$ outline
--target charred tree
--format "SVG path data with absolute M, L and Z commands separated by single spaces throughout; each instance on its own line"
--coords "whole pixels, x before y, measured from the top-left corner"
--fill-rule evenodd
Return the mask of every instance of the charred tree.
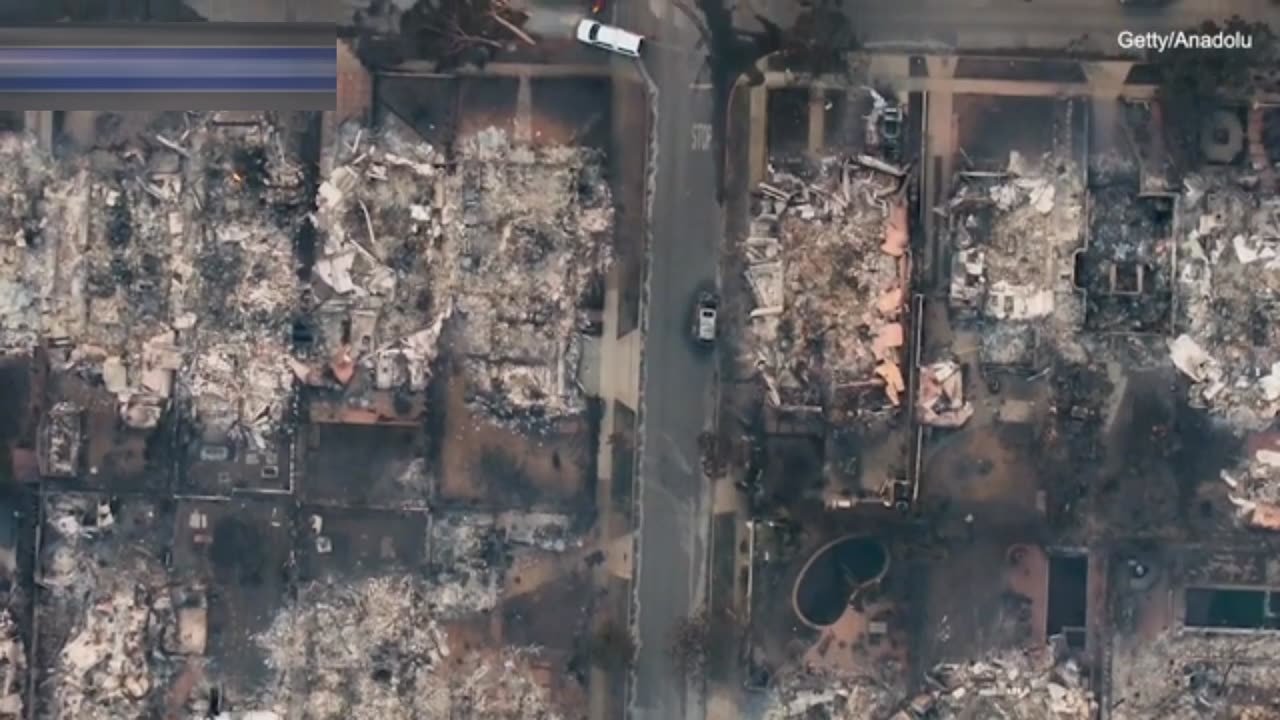
M 466 64 L 484 65 L 500 52 L 519 42 L 531 45 L 536 41 L 522 29 L 528 19 L 528 14 L 511 6 L 506 0 L 442 0 L 435 2 L 428 1 L 417 4 L 402 17 L 401 34 L 406 44 L 407 55 L 435 60 L 440 70 L 450 70 Z
M 702 677 L 705 671 L 711 636 L 710 622 L 706 612 L 702 611 L 696 614 L 680 619 L 672 629 L 668 651 L 677 673 L 696 678 Z
M 766 35 L 777 48 L 777 56 L 786 68 L 794 72 L 813 75 L 846 74 L 848 69 L 846 59 L 848 53 L 857 49 L 857 43 L 853 28 L 848 18 L 836 0 L 818 0 L 803 11 L 789 29 L 784 30 L 763 18 L 758 18 L 766 29 Z
M 635 641 L 627 627 L 615 620 L 610 619 L 592 633 L 589 644 L 589 653 L 593 663 L 605 670 L 618 670 L 630 667 L 634 659 L 637 648 Z

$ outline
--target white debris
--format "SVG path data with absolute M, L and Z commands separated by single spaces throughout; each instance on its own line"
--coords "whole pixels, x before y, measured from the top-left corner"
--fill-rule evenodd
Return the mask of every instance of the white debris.
M 776 679 L 764 717 L 770 720 L 786 720 L 820 715 L 833 720 L 866 720 L 870 718 L 1002 718 L 1006 720 L 1092 720 L 1098 704 L 1073 660 L 1056 664 L 1027 653 L 1009 652 L 981 660 L 936 666 L 929 674 L 924 691 L 911 695 L 900 678 L 887 669 L 877 674 L 842 677 L 828 673 L 797 673 Z
M 931 693 L 935 711 L 942 717 L 1000 717 L 1009 720 L 1090 720 L 1096 715 L 1098 704 L 1092 692 L 1087 688 L 1077 665 L 1071 659 L 1056 665 L 1031 653 L 1007 652 L 984 660 L 938 666 L 929 674 L 939 688 Z
M 1076 256 L 1083 243 L 1085 189 L 1063 138 L 1055 138 L 1056 149 L 1035 160 L 1011 152 L 1007 173 L 962 173 L 959 188 L 947 205 L 948 230 L 953 250 L 950 266 L 949 301 L 959 327 L 971 327 L 983 337 L 981 361 L 992 364 L 1022 364 L 1030 361 L 1029 350 L 1042 338 L 1050 340 L 1066 355 L 1083 324 L 1085 306 L 1073 280 Z M 1031 344 L 987 341 L 996 336 L 1011 338 L 1036 338 Z
M 959 364 L 953 361 L 942 361 L 929 366 L 921 370 L 918 406 L 918 418 L 921 423 L 939 427 L 959 427 L 965 424 L 974 413 L 973 405 L 964 399 L 962 374 Z
M 829 157 L 797 171 L 814 175 L 812 180 L 771 167 L 769 181 L 759 186 L 763 206 L 754 220 L 746 246 L 747 278 L 754 296 L 749 337 L 757 366 L 778 402 L 789 405 L 818 405 L 824 391 L 872 380 L 886 363 L 898 368 L 903 329 L 899 319 L 907 295 L 908 235 L 906 207 L 898 193 L 897 169 L 863 157 L 854 162 L 841 157 Z
M 1272 365 L 1270 372 L 1259 380 L 1259 386 L 1265 399 L 1272 402 L 1280 400 L 1280 362 L 1277 362 Z
M 42 642 L 65 636 L 63 645 L 45 648 L 55 659 L 41 687 L 43 717 L 100 720 L 146 716 L 153 691 L 166 685 L 180 664 L 179 627 L 167 575 L 160 559 L 144 553 L 122 551 L 110 522 L 103 524 L 104 515 L 94 499 L 61 496 L 48 499 L 46 531 L 41 560 L 40 581 L 50 592 L 42 602 Z M 80 518 L 95 517 L 94 525 L 85 527 Z
M 26 654 L 23 641 L 18 628 L 9 609 L 0 609 L 0 719 L 13 720 L 25 717 Z
M 1169 342 L 1171 360 L 1178 369 L 1197 383 L 1206 383 L 1217 382 L 1221 377 L 1221 369 L 1217 362 L 1198 344 L 1189 335 L 1183 334 Z
M 803 674 L 793 673 L 778 678 L 770 690 L 768 704 L 763 714 L 764 720 L 797 720 L 817 716 L 825 717 L 831 720 L 863 720 L 867 718 L 888 718 L 900 701 L 905 691 L 893 678 L 865 675 L 841 677 L 825 673 L 808 672 Z
M 520 720 L 524 718 L 559 718 L 546 693 L 531 674 L 530 661 L 537 658 L 533 649 L 508 647 L 497 650 L 450 648 L 437 609 L 429 599 L 437 593 L 426 580 L 413 576 L 376 577 L 349 585 L 310 584 L 300 589 L 296 603 L 275 615 L 269 628 L 256 639 L 268 657 L 269 676 L 265 691 L 253 706 L 271 709 L 285 718 L 291 709 L 307 717 L 377 718 L 383 720 L 454 717 L 462 713 L 498 720 Z M 294 696 L 288 688 L 307 687 L 303 697 Z
M 562 552 L 571 547 L 581 546 L 581 539 L 572 530 L 573 518 L 568 515 L 556 513 L 517 511 L 505 513 L 500 517 L 498 522 L 502 527 L 509 542 L 555 552 Z
M 535 411 L 549 419 L 585 408 L 576 377 L 581 352 L 576 307 L 589 285 L 603 276 L 609 262 L 612 204 L 599 153 L 585 148 L 514 146 L 503 132 L 491 128 L 462 144 L 456 162 L 446 167 L 435 149 L 393 128 L 375 132 L 347 128 L 361 141 L 339 140 L 331 174 L 321 186 L 321 204 L 315 217 L 325 253 L 315 264 L 315 277 L 335 297 L 318 310 L 332 320 L 321 328 L 322 357 L 334 354 L 343 321 L 353 326 L 358 315 L 368 316 L 370 331 L 352 339 L 354 362 L 372 378 L 372 388 L 387 390 L 407 384 L 416 391 L 426 387 L 440 336 L 447 328 L 472 390 L 469 395 L 499 414 Z
M 1177 324 L 1183 333 L 1173 362 L 1195 382 L 1190 389 L 1190 401 L 1243 433 L 1268 427 L 1280 411 L 1280 344 L 1269 319 L 1280 305 L 1280 258 L 1276 241 L 1280 236 L 1280 200 L 1244 190 L 1228 178 L 1214 177 L 1202 179 L 1201 212 L 1181 224 L 1189 229 L 1179 239 L 1179 268 L 1177 280 Z

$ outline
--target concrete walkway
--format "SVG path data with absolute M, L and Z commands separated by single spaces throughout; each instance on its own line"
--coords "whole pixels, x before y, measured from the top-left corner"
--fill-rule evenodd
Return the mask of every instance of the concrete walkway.
M 638 406 L 640 348 L 642 339 L 639 331 L 632 331 L 618 338 L 619 296 L 615 271 L 609 274 L 606 285 L 599 383 L 600 395 L 604 405 L 597 460 L 598 474 L 596 505 L 598 513 L 597 542 L 605 552 L 605 562 L 595 568 L 593 580 L 598 589 L 607 589 L 615 585 L 617 579 L 625 580 L 629 588 L 634 566 L 632 529 L 629 516 L 615 511 L 613 475 L 613 447 L 615 431 L 615 407 L 620 404 L 633 411 Z M 623 707 L 622 698 L 612 698 L 610 678 L 606 672 L 593 664 L 590 672 L 588 703 L 589 718 L 603 720 L 620 717 Z M 627 617 L 609 617 L 606 606 L 594 619 L 597 628 L 608 620 L 627 626 Z

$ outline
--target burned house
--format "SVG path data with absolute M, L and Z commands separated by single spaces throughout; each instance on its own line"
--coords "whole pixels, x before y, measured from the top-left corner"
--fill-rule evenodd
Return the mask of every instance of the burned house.
M 827 489 L 823 493 L 832 502 L 878 496 L 888 502 L 896 473 L 862 472 L 866 435 L 887 431 L 887 422 L 903 404 L 907 388 L 905 352 L 909 324 L 907 314 L 911 270 L 906 198 L 907 176 L 902 169 L 867 155 L 835 156 L 773 169 L 768 181 L 759 185 L 754 218 L 745 246 L 745 272 L 753 303 L 748 320 L 745 349 L 764 385 L 766 411 L 775 430 L 787 426 L 824 438 Z
M 100 717 L 139 716 L 147 713 L 161 694 L 152 691 L 165 685 L 178 673 L 183 660 L 179 644 L 178 617 L 160 558 L 126 550 L 131 541 L 158 530 L 154 508 L 138 505 L 139 514 L 120 517 L 121 527 L 110 505 L 92 498 L 63 498 L 50 501 L 46 510 L 48 534 L 41 553 L 38 581 L 43 589 L 39 664 L 48 670 L 38 684 L 40 717 Z
M 959 188 L 948 205 L 951 252 L 949 295 L 951 308 L 961 328 L 967 327 L 981 333 L 980 358 L 987 365 L 1033 367 L 1040 344 L 1054 342 L 1060 337 L 1070 338 L 1083 322 L 1081 300 L 1073 282 L 1076 254 L 1081 245 L 1083 185 L 1079 170 L 1057 154 L 1028 160 L 1013 152 L 1005 170 L 961 172 Z
M 579 380 L 584 326 L 580 300 L 597 289 L 610 261 L 613 203 L 601 151 L 580 147 L 529 147 L 491 129 L 452 145 L 448 156 L 401 127 L 343 127 L 321 148 L 319 117 L 302 114 L 189 112 L 68 117 L 67 131 L 83 153 L 52 154 L 22 134 L 0 133 L 0 188 L 10 212 L 0 219 L 0 351 L 32 362 L 30 434 L 20 477 L 42 484 L 31 608 L 37 630 L 28 668 L 25 616 L 0 615 L 0 717 L 322 717 L 450 715 L 466 710 L 497 718 L 552 717 L 578 702 L 583 679 L 559 678 L 589 620 L 583 545 L 586 489 L 566 481 L 562 496 L 525 498 L 546 483 L 588 476 L 584 391 Z M 468 471 L 480 453 L 458 440 L 439 484 L 475 482 L 478 498 L 437 510 L 435 467 L 423 451 L 429 390 L 448 402 L 460 395 L 479 422 L 457 412 L 449 421 L 485 435 L 474 446 L 507 443 L 510 455 L 485 473 L 530 484 L 515 508 L 492 507 L 494 492 Z M 574 419 L 577 434 L 557 434 L 565 417 Z M 551 617 L 526 630 L 516 619 Z M 336 435 L 299 434 L 322 426 Z M 350 427 L 375 434 L 344 438 Z M 10 565 L 24 565 L 20 544 Z
M 80 409 L 71 403 L 63 402 L 57 404 L 45 415 L 37 432 L 37 458 L 40 474 L 46 477 L 58 477 L 62 478 L 75 477 L 80 470 L 80 459 L 82 444 L 82 419 Z
M 901 193 L 903 176 L 864 166 L 850 158 L 829 157 L 807 178 L 778 170 L 759 188 L 760 206 L 748 244 L 748 276 L 756 305 L 750 320 L 751 342 L 773 406 L 814 406 L 836 411 L 838 400 L 860 384 L 881 387 L 886 403 L 898 405 L 903 391 L 901 351 L 905 344 L 903 318 L 909 273 L 905 201 Z
M 1222 476 L 1242 517 L 1250 524 L 1276 528 L 1272 509 L 1280 496 L 1280 464 L 1266 439 L 1280 409 L 1280 354 L 1272 319 L 1280 301 L 1280 261 L 1276 260 L 1280 239 L 1280 207 L 1272 200 L 1254 193 L 1223 177 L 1191 178 L 1184 196 L 1186 226 L 1181 235 L 1178 283 L 1178 334 L 1167 343 L 1171 360 L 1188 382 L 1187 402 L 1219 420 L 1247 441 L 1248 449 L 1237 464 L 1223 470 Z
M 163 415 L 177 405 L 200 437 L 260 447 L 280 432 L 292 389 L 283 334 L 298 299 L 293 264 L 291 226 L 302 218 L 299 162 L 282 129 L 260 115 L 235 124 L 216 114 L 180 114 L 155 117 L 149 130 L 111 150 L 102 147 L 86 165 L 56 159 L 13 135 L 5 137 L 6 172 L 31 195 L 28 229 L 21 242 L 5 244 L 6 282 L 12 285 L 0 313 L 15 331 L 5 335 L 13 350 L 29 352 L 36 344 L 48 344 L 53 375 L 89 381 L 90 395 L 108 398 L 121 425 L 144 433 L 155 429 Z M 215 225 L 194 220 L 206 214 L 219 218 Z M 64 467 L 54 472 L 74 474 L 84 468 Z
M 871 513 L 807 513 L 796 503 L 750 528 L 756 558 L 749 585 L 759 595 L 792 593 L 793 610 L 773 597 L 752 604 L 751 678 L 772 696 L 771 717 L 1006 718 L 1266 718 L 1280 716 L 1276 656 L 1278 619 L 1272 532 L 1280 528 L 1279 366 L 1274 351 L 1277 215 L 1274 99 L 1230 103 L 1200 119 L 1203 165 L 1176 164 L 1164 144 L 1175 141 L 1156 88 L 1131 78 L 1122 89 L 1098 81 L 1110 68 L 1052 61 L 896 57 L 884 59 L 885 72 L 930 85 L 927 160 L 924 185 L 941 232 L 920 244 L 919 311 L 912 307 L 907 407 L 917 437 L 919 496 L 904 522 Z M 881 579 L 854 586 L 833 572 L 827 619 L 814 627 L 800 610 L 804 553 L 842 533 L 884 542 L 894 566 Z M 758 217 L 748 249 L 751 268 L 778 274 L 785 252 L 759 238 L 777 234 L 777 217 Z M 1043 79 L 1077 75 L 1089 99 L 1014 89 L 1021 73 Z M 834 433 L 842 468 L 882 463 L 853 433 Z M 959 86 L 986 73 L 1007 91 L 982 96 L 947 87 L 953 72 Z M 757 291 L 756 312 L 782 305 Z M 832 96 L 812 93 L 811 114 L 824 104 Z M 795 462 L 783 476 L 800 477 L 809 469 Z M 899 681 L 900 663 L 911 665 L 913 681 Z M 763 189 L 780 203 L 793 196 Z
M 601 278 L 609 263 L 607 240 L 612 226 L 612 205 L 598 152 L 583 148 L 531 148 L 514 146 L 504 133 L 492 129 L 464 142 L 452 159 L 394 129 L 375 132 L 353 129 L 340 139 L 331 171 L 320 187 L 318 229 L 322 252 L 314 267 L 316 333 L 310 362 L 294 361 L 295 372 L 304 383 L 336 389 L 340 417 L 355 418 L 380 402 L 375 398 L 401 390 L 420 395 L 431 378 L 441 345 L 449 345 L 451 360 L 464 371 L 472 399 L 497 418 L 554 418 L 581 412 L 585 404 L 577 375 L 583 347 L 578 308 L 583 295 Z M 332 401 L 321 395 L 322 418 L 329 415 Z

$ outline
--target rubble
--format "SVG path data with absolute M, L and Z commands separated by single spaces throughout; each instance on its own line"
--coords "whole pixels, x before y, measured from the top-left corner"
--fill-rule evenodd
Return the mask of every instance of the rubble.
M 504 553 L 502 532 L 494 516 L 449 513 L 434 519 L 431 529 L 431 544 L 434 551 L 433 560 L 439 569 L 434 583 L 422 587 L 424 598 L 432 604 L 433 613 L 442 619 L 452 619 L 469 613 L 484 612 L 492 609 L 497 605 L 502 577 Z
M 936 427 L 959 427 L 965 424 L 975 411 L 972 404 L 964 399 L 962 370 L 959 364 L 953 361 L 941 361 L 923 368 L 920 375 L 920 385 L 917 409 L 919 422 Z
M 1111 667 L 1111 717 L 1115 720 L 1146 720 L 1155 716 L 1172 720 L 1198 720 L 1205 717 L 1264 718 L 1275 715 L 1274 690 L 1280 680 L 1275 661 L 1277 646 L 1274 632 L 1189 632 L 1179 627 L 1165 630 L 1151 637 L 1115 643 L 1108 662 Z
M 842 677 L 808 671 L 803 673 L 791 673 L 777 677 L 770 693 L 770 701 L 763 716 L 767 720 L 789 720 L 819 716 L 837 720 L 863 720 L 867 718 L 887 718 L 900 702 L 905 691 L 898 680 L 885 673 L 881 676 L 873 675 Z
M 935 667 L 930 674 L 932 712 L 939 718 L 1000 717 L 1010 720 L 1089 720 L 1097 715 L 1098 704 L 1075 662 L 1070 660 L 1055 664 L 1048 659 L 1040 660 L 1032 654 L 1014 651 L 989 658 L 960 664 L 946 664 Z
M 758 186 L 759 206 L 746 246 L 748 279 L 754 298 L 749 338 L 776 405 L 823 405 L 839 387 L 880 378 L 891 401 L 902 391 L 901 350 L 905 342 L 901 318 L 909 276 L 906 207 L 902 192 L 904 170 L 874 158 L 825 157 L 814 168 L 800 167 L 794 173 L 770 166 L 769 181 Z
M 160 693 L 179 668 L 184 650 L 180 641 L 178 606 L 190 603 L 180 592 L 172 592 L 162 561 L 139 548 L 119 545 L 110 506 L 91 498 L 58 496 L 48 500 L 46 534 L 42 552 L 39 582 L 49 594 L 41 613 L 47 619 L 42 627 L 43 653 L 52 653 L 53 663 L 40 684 L 40 717 L 101 719 L 127 717 L 144 717 L 156 711 Z
M 1275 254 L 1280 245 L 1280 200 L 1262 198 L 1226 180 L 1212 176 L 1202 176 L 1183 194 L 1183 229 L 1179 239 L 1178 304 L 1177 324 L 1182 333 L 1171 347 L 1174 362 L 1191 381 L 1188 399 L 1193 406 L 1202 407 L 1241 433 L 1268 427 L 1280 410 L 1280 337 L 1271 328 L 1280 309 L 1280 263 Z M 1199 361 L 1188 367 L 1192 357 Z
M 473 398 L 498 415 L 514 413 L 552 417 L 579 412 L 585 405 L 576 379 L 581 343 L 576 310 L 583 296 L 608 267 L 613 205 L 599 154 L 589 149 L 564 147 L 532 149 L 513 145 L 505 133 L 492 128 L 465 142 L 452 160 L 392 127 L 376 133 L 347 127 L 333 156 L 333 167 L 320 186 L 316 225 L 325 251 L 315 264 L 320 323 L 317 355 L 329 358 L 348 351 L 356 369 L 372 377 L 376 389 L 424 389 L 445 334 L 466 373 Z M 330 374 L 344 386 L 353 381 L 334 372 Z M 314 385 L 310 370 L 294 372 Z
M 1083 310 L 1073 284 L 1074 257 L 1082 234 L 1084 189 L 1072 162 L 1049 153 L 1034 164 L 1012 151 L 1006 172 L 962 174 L 960 188 L 947 206 L 953 253 L 951 266 L 950 303 L 962 321 L 982 324 L 984 332 L 1010 332 L 1018 334 L 1027 329 L 1057 337 L 1071 336 L 1083 323 Z M 1004 358 L 983 357 L 984 361 L 994 364 L 1017 364 L 1026 359 L 1009 356 L 1006 345 Z M 985 348 L 997 349 L 1003 344 L 993 343 Z
M 1032 653 L 1009 651 L 981 660 L 936 666 L 926 675 L 924 689 L 912 695 L 885 670 L 884 677 L 866 676 L 843 678 L 808 673 L 779 679 L 764 717 L 770 720 L 811 717 L 816 714 L 836 720 L 864 720 L 871 717 L 904 720 L 923 717 L 951 720 L 966 718 L 1004 718 L 1008 720 L 1091 720 L 1097 712 L 1097 703 L 1077 665 L 1071 660 L 1055 664 Z
M 27 673 L 26 668 L 26 651 L 16 623 L 9 609 L 0 609 L 0 719 L 11 718 L 26 718 L 24 700 Z
M 309 184 L 292 116 L 251 113 L 171 113 L 155 116 L 145 131 L 121 146 L 93 151 L 89 162 L 51 157 L 23 135 L 0 136 L 0 185 L 7 211 L 0 235 L 0 350 L 23 355 L 39 344 L 53 345 L 52 371 L 78 375 L 113 395 L 124 427 L 151 432 L 176 407 L 203 441 L 269 450 L 288 429 L 296 383 L 338 388 L 359 407 L 391 405 L 368 400 L 369 393 L 424 392 L 445 334 L 471 384 L 470 397 L 500 416 L 557 417 L 586 407 L 576 374 L 582 351 L 578 305 L 602 277 L 609 262 L 612 201 L 599 152 L 584 148 L 521 148 L 495 129 L 470 140 L 450 160 L 403 132 L 343 128 L 318 189 Z M 68 457 L 51 475 L 76 474 L 75 457 Z M 316 346 L 290 342 L 301 326 Z
M 429 582 L 416 576 L 376 577 L 349 585 L 313 583 L 301 588 L 296 602 L 275 616 L 268 630 L 256 639 L 267 655 L 268 689 L 255 705 L 286 717 L 411 719 L 421 717 L 453 717 L 463 713 L 498 720 L 551 719 L 561 717 L 551 706 L 547 693 L 530 673 L 538 655 L 534 648 L 503 647 L 492 651 L 475 647 L 452 648 Z
M 1273 431 L 1266 431 L 1246 435 L 1244 455 L 1236 466 L 1220 471 L 1220 478 L 1229 487 L 1229 497 L 1236 509 L 1238 515 L 1245 524 L 1269 530 L 1280 530 L 1280 435 Z
M 299 302 L 291 234 L 305 207 L 300 165 L 284 128 L 266 116 L 254 115 L 251 123 L 227 126 L 211 113 L 167 113 L 153 119 L 154 132 L 115 151 L 95 150 L 88 162 L 50 157 L 23 136 L 0 137 L 0 187 L 11 201 L 23 203 L 1 234 L 14 240 L 0 245 L 0 322 L 7 352 L 27 353 L 40 341 L 58 346 L 53 370 L 101 379 L 118 401 L 121 419 L 129 428 L 152 429 L 175 401 L 188 408 L 201 433 L 214 438 L 239 437 L 258 443 L 279 430 L 293 390 L 285 361 L 287 329 Z

